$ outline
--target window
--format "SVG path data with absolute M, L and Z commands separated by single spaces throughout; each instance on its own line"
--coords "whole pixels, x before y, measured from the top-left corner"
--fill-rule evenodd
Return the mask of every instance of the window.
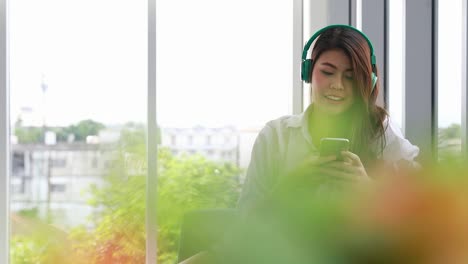
M 55 158 L 51 160 L 51 166 L 57 168 L 62 168 L 66 166 L 66 159 L 62 158 Z
M 174 213 L 203 208 L 204 204 L 222 208 L 233 207 L 239 193 L 239 178 L 248 164 L 254 140 L 261 128 L 270 120 L 292 113 L 292 69 L 293 1 L 246 0 L 230 1 L 206 0 L 157 0 L 156 19 L 156 50 L 157 121 L 163 132 L 170 128 L 179 130 L 177 147 L 194 156 L 182 155 L 170 158 L 161 155 L 157 163 L 166 169 L 157 176 L 170 184 L 158 186 L 160 208 L 177 208 L 177 210 L 165 210 L 159 217 L 160 228 L 169 228 L 171 233 L 180 231 L 162 221 Z M 172 254 L 177 251 L 177 247 L 159 248 L 159 255 Z M 186 134 L 198 132 L 204 136 L 208 136 L 210 140 L 195 137 L 188 141 Z M 240 149 L 239 160 L 232 153 L 232 149 Z M 211 191 L 197 195 L 200 189 Z M 170 161 L 171 167 L 164 166 Z
M 146 147 L 145 139 L 147 111 L 147 84 L 148 2 L 140 0 L 60 0 L 15 0 L 9 1 L 10 93 L 10 119 L 16 150 L 26 149 L 30 153 L 22 158 L 13 151 L 15 173 L 11 173 L 12 177 L 24 166 L 28 181 L 11 180 L 10 214 L 12 230 L 18 230 L 23 222 L 37 223 L 37 227 L 28 228 L 25 232 L 12 232 L 10 237 L 11 263 L 31 263 L 40 262 L 44 259 L 53 259 L 57 263 L 69 263 L 71 259 L 80 259 L 87 263 L 102 256 L 102 249 L 109 244 L 125 244 L 130 251 L 108 252 L 112 255 L 120 255 L 132 263 L 141 263 L 145 256 L 144 209 L 146 188 L 146 173 L 141 165 L 146 159 L 145 153 Z M 84 247 L 79 250 L 72 250 L 64 246 L 60 238 L 76 232 L 81 234 L 73 246 Z M 117 234 L 127 232 L 135 237 L 121 241 L 104 237 L 101 232 Z M 58 242 L 59 248 L 54 248 L 43 239 L 37 239 L 45 229 L 48 237 Z M 131 164 L 125 167 L 123 157 L 132 156 Z M 113 256 L 105 262 L 117 263 L 122 261 Z M 95 168 L 101 163 L 108 164 L 102 171 Z M 24 244 L 31 245 L 31 250 L 24 253 Z M 104 222 L 109 218 L 113 219 L 111 224 Z
M 389 9 L 389 46 L 389 54 L 388 58 L 389 62 L 388 91 L 388 100 L 389 104 L 388 109 L 391 118 L 401 127 L 404 134 L 403 124 L 404 104 L 403 100 L 404 82 L 405 63 L 404 60 L 404 41 L 405 29 L 404 31 L 405 23 L 404 19 L 405 17 L 404 8 L 405 0 L 394 0 L 388 1 Z
M 52 184 L 50 185 L 51 189 L 50 192 L 53 193 L 64 193 L 66 190 L 66 184 Z
M 462 86 L 462 22 L 462 0 L 448 1 L 438 1 L 438 94 L 438 157 L 440 161 L 459 157 L 461 153 L 461 108 Z
M 12 262 L 37 262 L 36 259 L 78 258 L 86 262 L 86 257 L 97 258 L 111 244 L 118 248 L 126 247 L 125 252 L 106 252 L 107 262 L 116 264 L 121 256 L 132 263 L 144 263 L 145 232 L 131 232 L 144 229 L 140 224 L 144 222 L 145 176 L 145 144 L 147 84 L 148 1 L 77 0 L 16 0 L 9 2 L 9 80 L 11 108 L 8 119 L 12 121 L 12 140 L 19 148 L 28 147 L 28 155 L 24 155 L 24 166 L 29 180 L 24 191 L 26 199 L 13 195 L 10 200 L 10 213 L 15 219 L 32 221 L 54 232 L 48 232 L 48 239 L 57 235 L 79 231 L 81 246 L 93 245 L 76 251 L 69 251 L 65 248 L 51 248 L 40 239 L 36 240 L 35 228 L 19 237 L 12 233 L 10 242 Z M 177 0 L 172 1 L 158 1 L 157 28 L 158 121 L 162 132 L 166 128 L 192 128 L 198 126 L 214 129 L 210 133 L 219 145 L 209 150 L 216 154 L 223 154 L 224 127 L 235 127 L 235 136 L 245 141 L 236 143 L 239 150 L 242 143 L 242 161 L 235 165 L 225 165 L 226 160 L 211 161 L 203 157 L 180 159 L 170 154 L 184 151 L 161 147 L 159 165 L 188 165 L 163 167 L 161 178 L 182 175 L 186 181 L 192 176 L 217 175 L 216 179 L 206 178 L 206 183 L 236 187 L 232 183 L 247 165 L 253 141 L 261 127 L 269 120 L 291 113 L 292 23 L 292 1 L 253 1 Z M 190 185 L 165 193 L 161 200 L 183 209 L 192 208 L 177 203 Z M 125 241 L 98 241 L 101 232 L 117 234 L 123 230 L 139 236 Z M 85 168 L 95 156 L 86 153 L 97 148 L 101 151 L 97 164 L 105 164 L 102 174 L 93 174 Z M 212 196 L 213 201 L 232 201 L 239 188 L 223 189 L 222 195 L 231 195 L 228 200 Z M 26 241 L 36 250 L 24 255 L 19 241 Z M 128 170 L 126 157 L 130 157 L 141 170 Z M 52 149 L 67 152 L 67 158 L 51 156 Z M 159 255 L 173 257 L 177 248 L 173 246 Z M 195 152 L 206 153 L 206 144 L 201 144 Z M 13 191 L 22 183 L 11 180 Z M 62 183 L 50 181 L 56 177 L 66 180 Z M 79 197 L 72 204 L 67 201 L 68 197 Z M 102 220 L 106 217 L 113 220 L 111 225 Z M 111 134 L 120 136 L 113 139 L 104 137 Z M 167 245 L 177 245 L 176 241 L 168 240 Z M 18 225 L 18 221 L 12 221 L 13 230 Z M 49 168 L 63 166 L 59 171 Z M 136 211 L 121 213 L 130 208 Z
M 23 152 L 17 152 L 13 151 L 12 160 L 12 166 L 11 171 L 12 169 L 12 175 L 15 176 L 23 177 L 25 173 L 25 161 L 24 159 L 25 157 Z

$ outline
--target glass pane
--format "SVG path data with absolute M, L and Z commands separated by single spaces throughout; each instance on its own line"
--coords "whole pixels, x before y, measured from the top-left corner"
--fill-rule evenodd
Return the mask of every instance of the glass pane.
M 403 122 L 403 106 L 404 68 L 403 52 L 404 50 L 404 16 L 405 18 L 404 8 L 405 0 L 393 0 L 388 2 L 389 8 L 389 57 L 388 55 L 389 63 L 389 76 L 388 81 L 389 87 L 388 92 L 389 100 L 388 110 L 392 120 L 402 128 Z
M 438 101 L 438 148 L 439 160 L 445 160 L 459 157 L 461 153 L 461 124 L 462 64 L 462 27 L 462 0 L 449 1 L 438 1 Z
M 12 139 L 11 194 L 11 263 L 143 263 L 145 256 L 145 183 L 146 179 L 145 150 L 147 71 L 147 2 L 131 0 L 17 0 L 9 2 L 10 32 L 10 70 Z
M 329 19 L 327 14 L 330 13 L 327 1 L 325 0 L 317 1 L 319 0 L 304 0 L 303 3 L 303 41 L 304 47 L 307 42 L 316 32 L 329 24 Z M 302 107 L 304 112 L 311 103 L 311 88 L 309 84 L 303 82 L 303 103 Z M 310 58 L 313 47 L 313 44 L 308 51 L 307 58 Z
M 247 0 L 231 1 L 203 0 L 178 0 L 164 1 L 157 1 L 157 110 L 158 120 L 162 133 L 158 164 L 159 168 L 158 184 L 158 255 L 160 263 L 174 263 L 178 249 L 180 226 L 183 213 L 204 208 L 231 208 L 235 206 L 246 168 L 250 160 L 250 153 L 257 134 L 267 121 L 291 113 L 292 92 L 292 1 Z

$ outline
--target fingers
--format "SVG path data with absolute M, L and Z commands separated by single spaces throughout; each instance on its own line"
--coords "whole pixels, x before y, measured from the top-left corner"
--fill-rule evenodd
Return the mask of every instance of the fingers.
M 355 170 L 352 163 L 349 161 L 332 161 L 323 166 L 330 169 L 334 169 L 338 171 L 342 171 L 350 173 L 354 172 Z
M 330 180 L 340 181 L 349 182 L 354 182 L 358 180 L 357 174 L 352 172 L 339 170 L 338 170 L 334 168 L 324 167 L 322 168 L 321 168 L 317 171 L 320 175 L 325 176 Z
M 354 181 L 363 179 L 367 179 L 367 174 L 359 158 L 352 160 L 352 157 L 347 157 L 342 161 L 333 161 L 326 164 L 320 167 L 318 171 L 323 174 L 330 178 L 341 180 L 350 181 Z
M 331 155 L 331 156 L 320 157 L 316 157 L 312 158 L 308 161 L 309 165 L 316 166 L 324 165 L 325 164 L 336 160 L 337 157 L 335 155 Z
M 316 158 L 312 161 L 313 165 L 322 165 L 336 160 L 336 156 L 335 155 L 331 155 L 331 156 L 320 157 Z
M 362 166 L 362 163 L 358 155 L 355 154 L 349 151 L 342 151 L 341 154 L 345 160 L 347 159 L 351 160 L 353 164 L 360 165 Z

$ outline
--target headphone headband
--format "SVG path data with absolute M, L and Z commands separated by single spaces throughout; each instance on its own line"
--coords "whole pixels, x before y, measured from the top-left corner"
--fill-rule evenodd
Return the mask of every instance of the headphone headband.
M 316 38 L 317 38 L 325 31 L 331 28 L 340 28 L 338 27 L 350 29 L 358 33 L 367 41 L 370 51 L 371 64 L 374 69 L 376 64 L 376 59 L 374 54 L 374 50 L 371 42 L 367 36 L 363 32 L 349 25 L 341 24 L 336 24 L 334 25 L 330 25 L 323 28 L 317 31 L 308 41 L 304 47 L 302 55 L 301 72 L 301 79 L 308 83 L 310 80 L 313 63 L 312 59 L 307 59 L 307 54 L 310 47 Z M 378 79 L 375 73 L 373 71 L 371 75 L 372 88 L 371 92 L 373 91 Z
M 371 63 L 373 67 L 376 63 L 376 59 L 374 54 L 374 50 L 371 42 L 367 36 L 361 31 L 356 28 L 349 25 L 341 24 L 336 24 L 334 25 L 330 25 L 323 28 L 317 31 L 308 41 L 304 47 L 302 55 L 302 61 L 306 60 L 308 51 L 310 47 L 316 38 L 322 34 L 325 31 L 331 28 L 338 28 L 338 27 L 351 29 L 361 34 L 367 42 L 370 49 Z

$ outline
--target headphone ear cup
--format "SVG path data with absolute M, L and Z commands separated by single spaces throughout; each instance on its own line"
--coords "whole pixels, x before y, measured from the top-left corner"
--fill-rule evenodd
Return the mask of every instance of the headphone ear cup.
M 312 64 L 312 60 L 310 59 L 305 59 L 307 60 L 303 60 L 301 66 L 301 78 L 304 82 L 309 83 L 310 83 L 311 72 Z
M 377 83 L 378 78 L 374 72 L 373 71 L 371 76 L 372 80 L 372 88 L 371 92 L 373 91 Z

